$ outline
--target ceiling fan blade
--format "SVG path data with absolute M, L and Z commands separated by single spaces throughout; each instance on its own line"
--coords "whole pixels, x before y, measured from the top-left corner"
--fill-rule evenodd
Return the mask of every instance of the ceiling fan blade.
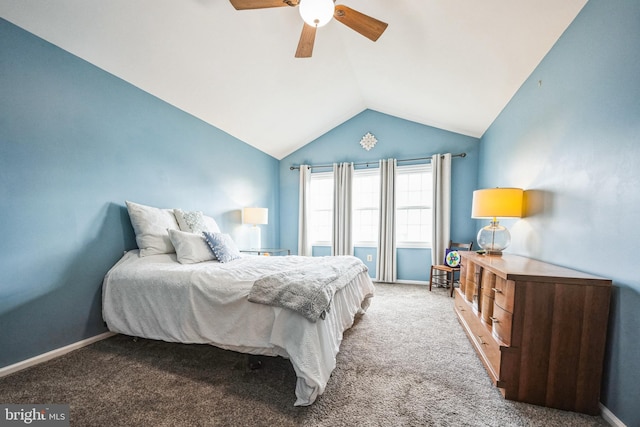
M 282 0 L 229 0 L 236 10 L 256 9 L 267 8 L 279 7 L 288 6 L 293 6 L 298 5 L 296 1 L 294 5 L 291 1 L 287 2 Z
M 316 27 L 304 23 L 304 24 L 299 42 L 295 55 L 296 58 L 307 58 L 312 56 L 312 54 L 314 43 L 316 31 Z
M 343 5 L 336 5 L 335 7 L 334 18 L 345 25 L 364 36 L 375 42 L 380 37 L 389 24 L 383 22 Z

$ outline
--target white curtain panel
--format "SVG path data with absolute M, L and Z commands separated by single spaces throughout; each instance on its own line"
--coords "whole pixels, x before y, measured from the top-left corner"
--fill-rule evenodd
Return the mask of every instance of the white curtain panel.
M 300 165 L 299 194 L 299 220 L 298 243 L 298 255 L 303 256 L 312 256 L 312 248 L 309 236 L 308 229 L 310 210 L 310 197 L 311 167 L 308 165 Z
M 395 180 L 397 163 L 396 159 L 390 159 L 386 160 L 380 160 L 380 177 L 379 224 L 376 275 L 376 280 L 391 283 L 396 282 L 397 278 L 396 235 L 395 206 Z
M 332 255 L 353 255 L 354 252 L 352 234 L 352 197 L 353 163 L 345 163 L 337 164 L 333 163 L 334 189 L 333 229 L 332 238 Z
M 432 210 L 433 214 L 432 225 L 432 265 L 443 264 L 445 251 L 450 241 L 451 196 L 451 153 L 443 154 L 436 154 L 432 156 L 433 191 Z

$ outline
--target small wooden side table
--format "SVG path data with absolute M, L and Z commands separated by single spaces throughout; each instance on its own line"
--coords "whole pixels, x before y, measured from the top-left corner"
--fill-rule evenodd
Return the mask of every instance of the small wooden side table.
M 240 250 L 241 253 L 247 253 L 262 256 L 266 256 L 283 254 L 286 252 L 287 255 L 291 255 L 290 249 L 278 248 L 261 248 L 259 249 L 248 249 Z

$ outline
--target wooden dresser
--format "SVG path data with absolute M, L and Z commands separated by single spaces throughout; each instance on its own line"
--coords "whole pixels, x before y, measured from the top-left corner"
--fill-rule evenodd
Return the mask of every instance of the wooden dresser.
M 488 256 L 470 252 L 461 252 L 462 260 L 460 287 L 455 293 L 455 311 L 464 329 L 493 381 L 507 399 L 595 415 L 599 413 L 599 400 L 611 290 L 610 280 L 515 255 Z

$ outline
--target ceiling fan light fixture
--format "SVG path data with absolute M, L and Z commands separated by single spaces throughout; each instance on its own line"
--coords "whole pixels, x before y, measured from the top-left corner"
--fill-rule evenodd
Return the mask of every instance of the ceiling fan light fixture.
M 299 11 L 302 18 L 306 24 L 315 27 L 321 27 L 327 24 L 332 18 L 334 14 L 334 8 L 335 8 L 333 0 L 301 0 L 299 6 Z

